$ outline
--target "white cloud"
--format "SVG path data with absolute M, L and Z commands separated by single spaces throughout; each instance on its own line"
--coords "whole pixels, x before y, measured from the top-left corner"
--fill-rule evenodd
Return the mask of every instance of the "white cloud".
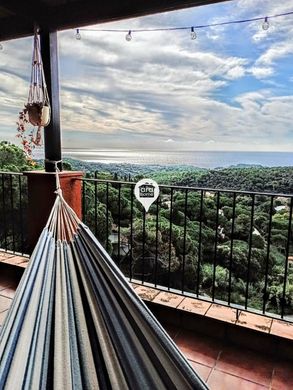
M 265 53 L 260 56 L 256 62 L 256 64 L 267 65 L 272 65 L 278 60 L 289 55 L 293 55 L 293 42 L 289 41 L 291 42 L 284 42 L 276 43 L 269 48 Z
M 247 72 L 252 74 L 255 78 L 260 79 L 262 79 L 267 78 L 271 76 L 275 73 L 273 68 L 272 67 L 268 67 L 254 66 L 247 70 Z
M 189 32 L 177 32 L 134 34 L 132 42 L 125 42 L 124 33 L 118 34 L 82 32 L 82 41 L 76 41 L 74 31 L 60 32 L 61 109 L 64 146 L 100 147 L 106 136 L 113 140 L 113 145 L 136 144 L 147 146 L 159 139 L 158 145 L 172 147 L 192 147 L 236 149 L 261 149 L 263 144 L 272 149 L 290 147 L 290 142 L 293 138 L 290 117 L 292 97 L 281 81 L 279 87 L 273 78 L 278 72 L 278 60 L 293 54 L 292 35 L 288 20 L 274 32 L 266 36 L 259 28 L 259 23 L 230 27 L 200 30 L 196 41 L 190 41 Z M 17 115 L 26 99 L 30 72 L 31 39 L 5 43 L 5 54 L 0 53 L 0 97 L 1 131 L 9 137 L 14 132 Z M 263 1 L 241 0 L 223 4 L 126 21 L 133 28 L 137 27 L 183 25 L 191 21 L 198 20 L 195 15 L 207 15 L 205 21 L 222 20 L 261 15 L 288 9 L 288 5 L 277 5 L 271 0 Z M 219 16 L 209 15 L 208 10 L 223 10 Z M 125 27 L 126 20 L 109 26 Z M 258 34 L 262 36 L 256 43 L 251 44 Z

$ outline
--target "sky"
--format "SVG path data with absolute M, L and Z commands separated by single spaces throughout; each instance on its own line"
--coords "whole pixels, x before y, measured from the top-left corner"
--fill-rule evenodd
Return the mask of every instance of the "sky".
M 134 33 L 131 42 L 126 41 L 124 32 L 111 33 L 81 30 L 82 40 L 75 40 L 75 30 L 58 32 L 60 63 L 62 142 L 63 148 L 110 149 L 121 149 L 261 151 L 293 151 L 293 15 L 269 20 L 271 26 L 266 32 L 261 29 L 262 21 L 197 30 L 197 40 L 190 40 L 190 31 L 177 31 Z M 188 26 L 270 15 L 293 11 L 293 0 L 278 2 L 274 0 L 235 0 L 227 2 L 88 27 L 92 29 L 106 28 L 115 29 L 127 29 Z M 2 42 L 4 50 L 0 51 L 0 139 L 17 143 L 15 123 L 19 112 L 26 102 L 29 87 L 32 46 L 32 37 L 18 40 Z

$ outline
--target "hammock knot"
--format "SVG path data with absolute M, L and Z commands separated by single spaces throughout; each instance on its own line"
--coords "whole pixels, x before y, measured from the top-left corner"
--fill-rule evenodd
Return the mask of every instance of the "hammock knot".
M 55 192 L 54 193 L 61 197 L 62 197 L 62 189 L 61 188 L 57 188 Z

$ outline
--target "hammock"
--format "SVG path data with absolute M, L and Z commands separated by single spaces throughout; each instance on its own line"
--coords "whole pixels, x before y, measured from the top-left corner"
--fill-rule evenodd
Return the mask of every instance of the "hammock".
M 47 224 L 41 235 L 20 283 L 0 335 L 0 389 L 16 390 L 21 389 L 136 389 L 207 389 L 207 387 L 191 368 L 186 360 L 142 301 L 136 294 L 102 246 L 90 231 L 78 218 L 74 212 L 65 202 L 57 179 L 58 186 L 56 199 Z

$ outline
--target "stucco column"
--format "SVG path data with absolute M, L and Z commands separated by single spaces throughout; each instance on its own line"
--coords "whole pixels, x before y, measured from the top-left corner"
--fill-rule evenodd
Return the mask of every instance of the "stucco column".
M 28 210 L 27 217 L 28 239 L 28 253 L 32 253 L 32 252 L 47 221 L 56 197 L 55 191 L 56 189 L 56 180 L 55 173 L 40 171 L 28 171 L 23 174 L 27 176 L 28 182 Z M 81 220 L 82 217 L 82 181 L 80 180 L 83 176 L 83 172 L 75 171 L 64 171 L 59 173 L 60 183 L 65 200 L 76 213 Z

